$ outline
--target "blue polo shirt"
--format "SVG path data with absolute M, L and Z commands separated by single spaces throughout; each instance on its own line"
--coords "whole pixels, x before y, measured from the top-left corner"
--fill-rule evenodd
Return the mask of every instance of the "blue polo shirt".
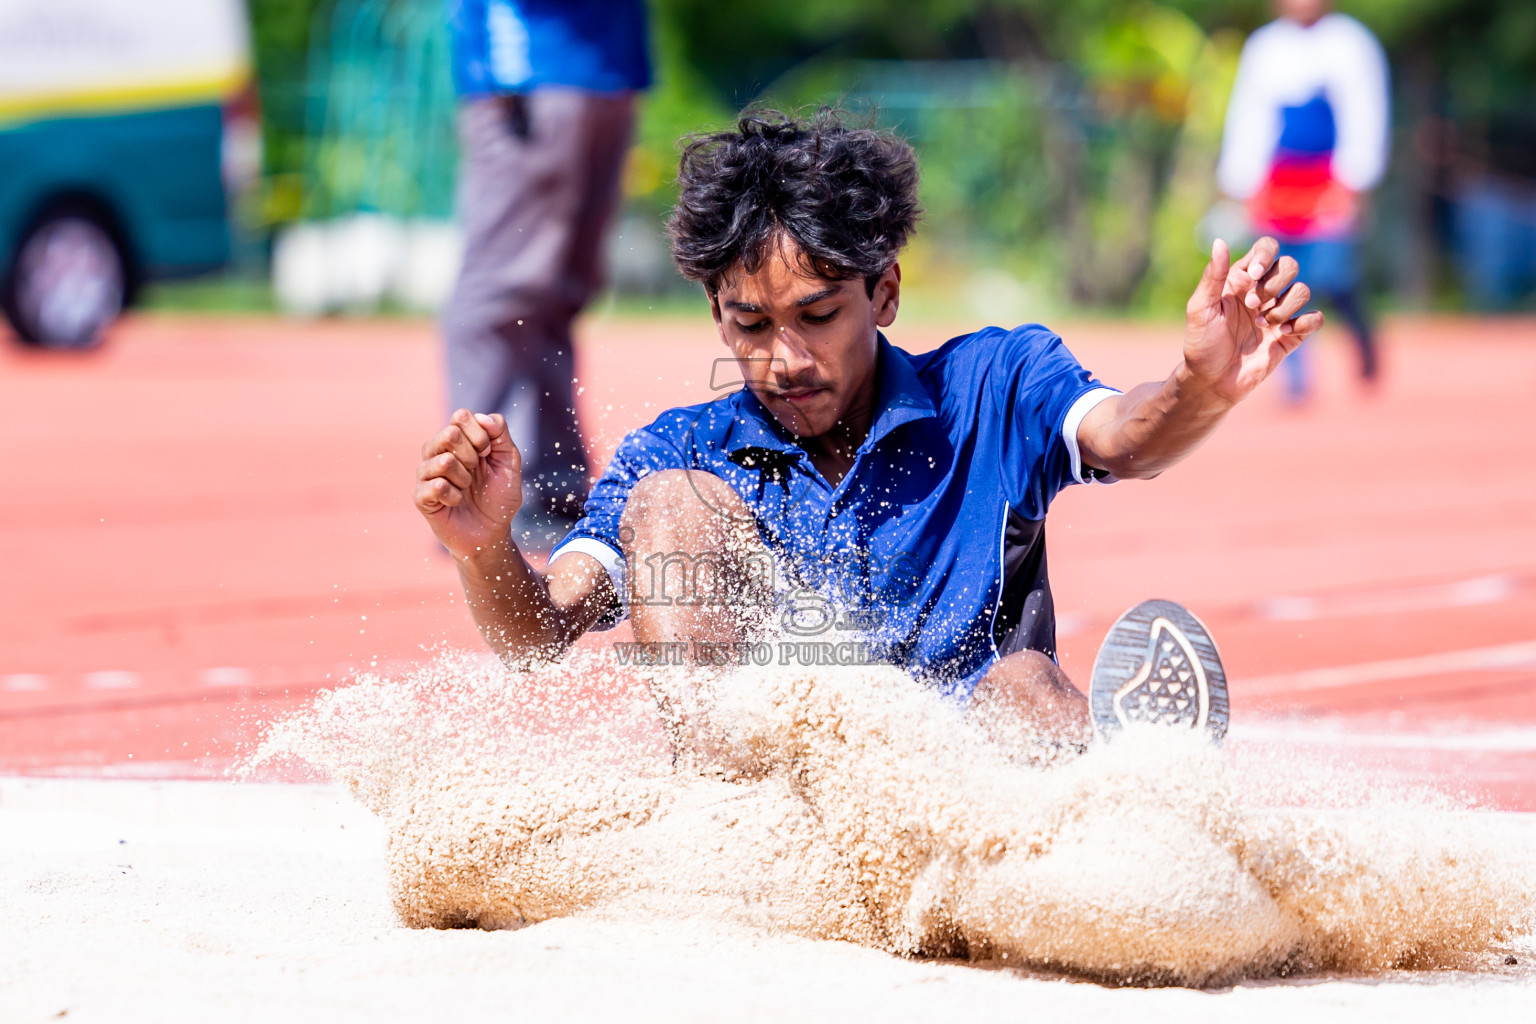
M 605 94 L 647 89 L 651 82 L 645 0 L 447 0 L 448 22 L 452 39 L 453 77 L 457 91 L 464 98 L 506 92 L 523 92 L 547 86 L 564 86 Z
M 1082 464 L 1075 436 L 1082 419 L 1097 402 L 1118 393 L 1096 382 L 1055 334 L 1036 324 L 1010 330 L 989 328 L 951 340 L 935 352 L 914 356 L 879 338 L 876 418 L 847 475 L 835 486 L 822 476 L 793 436 L 745 389 L 713 402 L 666 411 L 651 425 L 626 435 L 587 501 L 583 518 L 550 557 L 581 550 L 603 562 L 622 596 L 626 571 L 646 572 L 646 567 L 624 565 L 619 520 L 632 487 L 650 473 L 680 468 L 710 472 L 730 484 L 754 515 L 763 540 L 776 557 L 781 606 L 776 625 L 790 636 L 839 641 L 855 639 L 878 661 L 891 663 L 948 692 L 965 697 L 997 657 L 1028 648 L 1055 658 L 1054 610 L 1046 571 L 1044 521 L 1050 501 L 1065 485 L 1096 479 Z

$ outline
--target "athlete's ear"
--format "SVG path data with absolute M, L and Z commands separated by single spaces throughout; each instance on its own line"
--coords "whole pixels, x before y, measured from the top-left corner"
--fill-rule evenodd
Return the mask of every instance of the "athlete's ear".
M 877 327 L 885 328 L 894 323 L 898 312 L 901 275 L 899 263 L 894 263 L 877 281 L 871 300 L 873 305 Z
M 712 316 L 717 328 L 717 332 L 721 342 L 730 349 L 730 343 L 726 336 L 724 328 L 718 290 L 706 286 L 706 294 L 710 304 Z

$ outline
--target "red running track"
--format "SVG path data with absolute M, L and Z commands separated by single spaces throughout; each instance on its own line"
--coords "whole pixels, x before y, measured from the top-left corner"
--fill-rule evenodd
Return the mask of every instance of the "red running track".
M 70 357 L 0 348 L 0 771 L 185 776 L 220 774 L 267 720 L 361 668 L 399 669 L 446 648 L 478 647 L 449 565 L 408 503 L 418 447 L 440 419 L 436 340 L 427 323 L 141 318 L 123 323 L 101 353 Z M 1285 409 L 1274 386 L 1241 407 L 1202 452 L 1155 482 L 1070 489 L 1053 508 L 1048 533 L 1066 669 L 1084 677 L 1100 634 L 1122 608 L 1151 595 L 1180 599 L 1204 618 L 1221 643 L 1232 683 L 1234 742 L 1257 753 L 1277 744 L 1316 757 L 1370 761 L 1510 807 L 1536 809 L 1536 320 L 1398 319 L 1387 324 L 1387 381 L 1378 395 L 1357 394 L 1338 337 L 1319 339 L 1322 392 L 1305 410 Z M 706 398 L 717 341 L 705 320 L 588 320 L 580 335 L 581 412 L 599 466 L 625 430 L 670 405 Z M 1164 375 L 1176 355 L 1177 330 L 1120 324 L 1071 324 L 1061 330 L 1083 362 L 1116 386 Z M 892 340 L 916 350 L 937 345 L 955 330 L 899 323 Z

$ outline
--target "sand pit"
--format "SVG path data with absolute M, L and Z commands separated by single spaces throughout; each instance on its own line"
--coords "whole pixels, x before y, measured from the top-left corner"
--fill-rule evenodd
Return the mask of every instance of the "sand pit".
M 1118 989 L 1010 968 L 902 959 L 848 943 L 815 941 L 717 922 L 579 914 L 512 931 L 414 930 L 400 926 L 389 907 L 384 828 L 339 786 L 6 779 L 0 790 L 0 1019 L 95 1021 L 549 1019 L 703 1021 L 999 1018 L 1180 1020 L 1393 1020 L 1520 1019 L 1536 996 L 1536 960 L 1517 947 L 1522 964 L 1471 973 L 1446 971 L 1240 984 L 1217 995 L 1184 989 Z
M 648 926 L 743 930 L 765 942 L 795 938 L 852 943 L 902 958 L 948 958 L 1063 972 L 1113 985 L 1220 986 L 1251 979 L 1412 970 L 1498 971 L 1532 931 L 1536 894 L 1536 833 L 1524 819 L 1458 809 L 1430 794 L 1309 784 L 1295 772 L 1273 781 L 1242 776 L 1213 748 L 1160 735 L 1111 743 L 1069 763 L 1043 768 L 987 741 L 972 721 L 891 669 L 821 670 L 814 677 L 760 669 L 711 682 L 652 676 L 696 724 L 678 768 L 639 679 L 608 679 L 609 703 L 569 698 L 613 666 L 579 660 L 525 677 L 448 661 L 403 681 L 373 679 L 332 694 L 273 731 L 263 756 L 299 758 L 348 783 L 385 824 L 390 897 L 403 923 L 417 927 L 523 929 L 556 920 L 632 921 Z

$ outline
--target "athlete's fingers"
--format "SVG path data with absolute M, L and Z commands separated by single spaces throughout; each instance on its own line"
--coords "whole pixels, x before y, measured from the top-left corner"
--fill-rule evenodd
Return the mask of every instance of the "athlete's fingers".
M 1310 288 L 1304 283 L 1296 282 L 1274 306 L 1265 313 L 1265 318 L 1270 325 L 1278 325 L 1287 321 L 1300 312 L 1311 298 Z
M 478 453 L 461 428 L 454 424 L 450 424 L 434 435 L 423 445 L 422 460 L 428 459 L 445 452 L 455 452 L 468 458 L 468 464 L 473 465 L 478 458 Z
M 1225 241 L 1218 238 L 1213 242 L 1211 258 L 1204 270 L 1200 281 L 1187 306 L 1187 312 L 1191 313 L 1210 308 L 1220 302 L 1230 269 L 1230 251 Z
M 1286 293 L 1278 298 L 1265 300 L 1258 309 L 1256 317 L 1259 326 L 1272 326 L 1280 324 L 1294 316 L 1311 297 L 1310 287 L 1297 280 Z
M 414 495 L 416 505 L 422 511 L 428 514 L 435 513 L 446 507 L 456 507 L 463 501 L 463 492 L 445 479 L 440 478 L 419 482 Z
M 1299 272 L 1299 265 L 1295 259 L 1289 256 L 1281 256 L 1264 276 L 1255 289 L 1249 295 L 1246 301 L 1250 309 L 1259 310 L 1271 306 L 1295 281 Z
M 510 443 L 510 436 L 506 428 L 505 417 L 498 413 L 488 414 L 475 413 L 474 417 L 478 425 L 484 429 L 489 439 L 489 443 L 493 446 L 503 442 Z
M 451 425 L 443 429 L 432 444 L 428 457 L 451 452 L 467 469 L 473 471 L 479 463 L 480 454 L 463 431 L 458 425 Z
M 1264 236 L 1254 243 L 1248 252 L 1238 264 L 1239 269 L 1246 271 L 1251 281 L 1258 281 L 1273 267 L 1278 257 L 1279 243 L 1274 237 Z
M 418 479 L 424 481 L 440 478 L 445 479 L 457 487 L 466 489 L 473 485 L 473 475 L 470 469 L 465 466 L 453 452 L 447 452 L 423 461 L 419 466 Z
M 521 453 L 512 439 L 505 418 L 500 414 L 476 414 L 479 423 L 487 431 L 490 441 L 484 454 L 516 455 L 520 465 Z
M 1278 241 L 1267 236 L 1258 240 L 1232 267 L 1227 277 L 1226 286 L 1230 293 L 1240 297 L 1250 310 L 1258 309 L 1257 305 L 1249 301 L 1250 297 L 1256 290 L 1257 284 L 1274 265 L 1278 252 Z
M 442 428 L 442 444 L 434 454 L 441 454 L 445 451 L 451 451 L 459 461 L 472 471 L 479 463 L 479 452 L 458 424 Z
M 477 415 L 465 408 L 460 408 L 454 412 L 450 419 L 450 423 L 460 429 L 477 453 L 483 453 L 490 447 L 490 435 L 482 425 Z
M 1322 327 L 1325 322 L 1324 314 L 1319 311 L 1310 311 L 1282 325 L 1282 332 L 1287 335 L 1294 335 L 1299 340 L 1310 336 Z

